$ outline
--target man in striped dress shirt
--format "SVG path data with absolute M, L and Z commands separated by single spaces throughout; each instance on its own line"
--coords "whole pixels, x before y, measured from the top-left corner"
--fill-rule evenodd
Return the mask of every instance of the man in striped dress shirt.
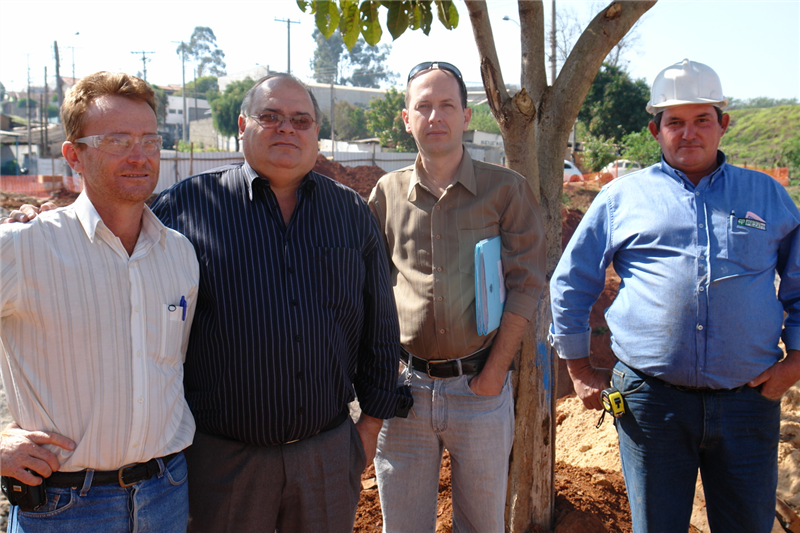
M 312 93 L 296 79 L 283 73 L 260 80 L 244 97 L 239 123 L 245 161 L 184 180 L 161 195 L 152 208 L 164 223 L 190 238 L 200 259 L 201 287 L 186 363 L 186 394 L 199 428 L 187 456 L 190 473 L 190 531 L 224 532 L 287 531 L 295 533 L 352 532 L 363 469 L 372 459 L 381 422 L 395 413 L 398 401 L 395 384 L 398 359 L 398 323 L 381 235 L 366 203 L 352 190 L 312 171 L 316 159 L 320 112 Z M 347 406 L 356 393 L 363 413 L 357 426 L 349 419 Z
M 98 72 L 79 81 L 68 94 L 61 111 L 67 139 L 61 151 L 73 169 L 83 177 L 84 191 L 73 205 L 44 213 L 31 223 L 0 225 L 0 372 L 14 422 L 0 434 L 0 467 L 4 488 L 12 503 L 25 494 L 37 495 L 39 501 L 21 500 L 11 510 L 9 532 L 185 532 L 188 516 L 187 466 L 181 451 L 192 443 L 195 425 L 183 392 L 183 363 L 197 295 L 199 271 L 193 248 L 183 236 L 165 227 L 144 204 L 158 181 L 161 138 L 157 135 L 156 96 L 143 80 L 120 73 Z M 46 484 L 44 496 L 36 489 Z

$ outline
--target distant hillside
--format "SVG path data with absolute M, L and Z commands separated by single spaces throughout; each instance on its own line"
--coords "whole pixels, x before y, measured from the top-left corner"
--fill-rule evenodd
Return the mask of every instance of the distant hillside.
M 780 153 L 781 145 L 788 139 L 794 136 L 800 135 L 800 105 L 785 105 L 769 108 L 729 110 L 731 118 L 729 129 L 722 139 L 720 148 L 727 155 L 729 163 L 739 166 L 747 165 L 751 167 L 772 168 L 780 161 Z

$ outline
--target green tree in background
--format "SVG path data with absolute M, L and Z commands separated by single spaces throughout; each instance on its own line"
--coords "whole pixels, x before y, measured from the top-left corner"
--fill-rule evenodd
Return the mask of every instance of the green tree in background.
M 624 157 L 629 160 L 638 162 L 644 167 L 654 164 L 660 161 L 661 155 L 661 149 L 659 144 L 649 131 L 645 126 L 641 131 L 630 133 L 623 138 L 622 143 L 624 147 L 622 152 Z
M 336 84 L 363 87 L 379 88 L 382 82 L 391 83 L 397 78 L 397 74 L 389 70 L 386 63 L 391 49 L 391 45 L 368 46 L 363 39 L 358 39 L 352 49 L 348 51 L 345 46 L 340 32 L 336 31 L 327 40 L 319 30 L 315 29 L 312 35 L 318 45 L 310 64 L 314 71 L 314 79 L 319 83 L 330 83 L 332 79 Z
M 619 143 L 627 133 L 639 131 L 649 122 L 650 116 L 646 111 L 646 105 L 649 99 L 649 87 L 644 79 L 632 80 L 628 74 L 619 67 L 604 63 L 594 80 L 578 115 L 578 120 L 585 124 L 590 134 L 596 137 L 604 137 Z
M 782 158 L 789 169 L 789 174 L 792 179 L 800 179 L 800 136 L 795 136 L 785 142 L 782 146 L 782 150 L 781 152 Z
M 585 168 L 591 172 L 595 172 L 599 171 L 605 166 L 617 159 L 617 147 L 612 140 L 601 136 L 594 136 L 589 134 L 583 142 L 584 154 L 583 164 Z
M 255 81 L 248 77 L 240 81 L 234 81 L 228 84 L 223 94 L 219 96 L 211 103 L 213 126 L 220 134 L 230 137 L 235 137 L 236 141 L 236 151 L 239 151 L 238 126 L 238 119 L 240 114 L 242 102 L 247 91 L 255 85 Z
M 335 113 L 335 119 L 336 139 L 345 141 L 363 139 L 370 136 L 367 126 L 367 121 L 365 109 L 357 105 L 353 105 L 346 101 L 339 101 L 334 105 Z
M 196 77 L 200 78 L 209 73 L 215 76 L 223 76 L 227 73 L 225 72 L 226 64 L 224 60 L 225 53 L 217 47 L 216 40 L 213 30 L 209 27 L 197 26 L 194 30 L 188 43 L 183 41 L 176 50 L 179 55 L 184 54 L 186 59 L 195 63 L 196 69 Z
M 492 114 L 488 104 L 481 104 L 472 107 L 472 117 L 470 121 L 469 128 L 474 130 L 492 133 L 500 134 L 500 130 L 496 120 Z
M 377 136 L 383 146 L 394 147 L 397 152 L 415 152 L 417 148 L 412 136 L 406 131 L 401 112 L 405 105 L 405 92 L 399 92 L 396 88 L 392 87 L 386 91 L 384 98 L 370 100 L 369 108 L 366 112 L 367 128 Z
M 186 97 L 193 97 L 204 98 L 210 102 L 220 95 L 218 83 L 218 78 L 215 76 L 203 76 L 186 83 Z M 176 91 L 177 96 L 183 96 L 183 90 Z
M 148 83 L 148 86 L 154 91 L 156 99 L 157 105 L 157 123 L 161 125 L 165 124 L 166 120 L 167 113 L 168 97 L 165 91 L 155 85 Z

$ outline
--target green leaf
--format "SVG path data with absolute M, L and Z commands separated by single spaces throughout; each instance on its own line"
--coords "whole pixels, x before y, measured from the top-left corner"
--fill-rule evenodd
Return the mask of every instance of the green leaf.
M 436 0 L 438 18 L 445 28 L 451 30 L 457 27 L 458 25 L 459 18 L 457 10 L 453 2 L 449 0 Z
M 380 1 L 369 0 L 362 2 L 360 7 L 361 21 L 361 33 L 368 45 L 375 46 L 380 42 L 382 35 L 382 30 L 379 19 L 379 13 Z
M 409 13 L 411 9 L 410 1 L 394 1 L 387 3 L 388 10 L 386 24 L 387 22 L 387 27 L 394 40 L 395 40 L 401 36 L 409 26 Z
M 298 4 L 299 9 L 305 13 L 308 6 L 312 7 L 311 8 L 310 14 L 314 14 L 315 10 L 315 1 L 301 0 L 296 0 L 297 6 Z
M 432 26 L 433 16 L 431 6 L 431 1 L 419 1 L 417 4 L 417 8 L 419 15 L 417 28 L 413 29 L 421 29 L 425 35 L 429 35 Z
M 339 22 L 339 9 L 335 2 L 330 0 L 317 0 L 316 5 L 316 23 L 317 27 L 326 39 L 331 36 L 338 26 Z
M 341 16 L 339 24 L 339 29 L 344 43 L 351 52 L 360 35 L 360 22 L 358 5 L 357 0 L 340 0 L 340 4 Z

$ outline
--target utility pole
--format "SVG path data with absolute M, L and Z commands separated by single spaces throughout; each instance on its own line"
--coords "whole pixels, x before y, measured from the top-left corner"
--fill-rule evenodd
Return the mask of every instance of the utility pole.
M 28 149 L 27 153 L 28 163 L 28 168 L 30 171 L 32 160 L 32 148 L 31 137 L 32 133 L 31 128 L 31 97 L 30 74 L 29 57 L 28 55 L 27 76 L 27 92 L 26 105 L 27 127 L 27 133 Z
M 275 21 L 282 22 L 287 22 L 287 73 L 291 75 L 291 55 L 290 51 L 291 49 L 291 45 L 290 32 L 292 23 L 299 24 L 299 21 L 293 21 L 289 19 L 281 19 L 275 18 Z
M 47 82 L 47 67 L 44 67 L 44 91 L 42 99 L 42 118 L 41 122 L 42 154 L 45 156 L 49 156 L 49 150 L 47 134 L 47 127 L 49 123 L 49 114 L 48 110 L 49 106 L 49 96 Z
M 146 63 L 151 60 L 145 56 L 148 54 L 153 54 L 156 52 L 137 51 L 133 51 L 130 53 L 135 54 L 142 54 L 143 72 L 143 77 L 144 81 L 147 81 L 146 70 Z
M 59 111 L 63 103 L 63 90 L 62 83 L 60 75 L 60 65 L 59 50 L 58 46 L 57 41 L 54 41 L 54 49 L 56 65 L 56 89 L 58 97 L 57 100 Z
M 186 45 L 184 41 L 181 41 L 179 50 L 181 54 L 182 74 L 182 101 L 183 105 L 182 120 L 182 138 L 183 142 L 187 142 L 188 133 L 187 114 L 186 94 L 185 73 L 185 65 Z M 173 43 L 178 43 L 177 41 L 173 41 Z

